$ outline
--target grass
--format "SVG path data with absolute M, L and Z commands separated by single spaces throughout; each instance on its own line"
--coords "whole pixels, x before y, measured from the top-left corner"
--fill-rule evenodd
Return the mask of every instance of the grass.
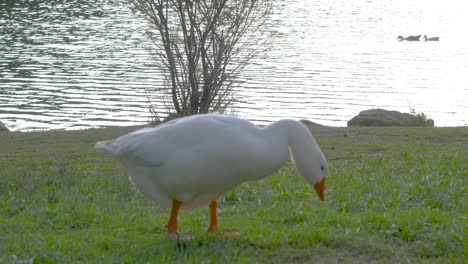
M 464 263 L 468 256 L 467 221 L 468 128 L 311 128 L 331 164 L 327 187 L 327 201 L 319 202 L 314 192 L 289 164 L 270 177 L 260 181 L 244 183 L 220 199 L 220 226 L 223 231 L 239 231 L 241 236 L 231 237 L 205 234 L 208 223 L 208 210 L 204 208 L 181 213 L 179 217 L 181 232 L 193 234 L 194 241 L 179 244 L 169 239 L 163 228 L 168 218 L 169 210 L 159 208 L 153 202 L 132 189 L 127 180 L 124 168 L 109 154 L 92 148 L 94 141 L 113 138 L 135 128 L 115 128 L 25 133 L 0 133 L 0 263 L 73 263 L 77 262 L 110 263 L 332 263 L 340 262 L 351 263 Z

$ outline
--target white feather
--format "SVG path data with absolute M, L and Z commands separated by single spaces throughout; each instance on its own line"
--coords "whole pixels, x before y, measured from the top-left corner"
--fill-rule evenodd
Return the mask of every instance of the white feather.
M 110 141 L 97 142 L 95 147 L 105 149 L 117 157 L 126 165 L 129 175 L 140 190 L 163 206 L 170 207 L 173 198 L 182 202 L 182 209 L 189 209 L 205 205 L 219 196 L 243 182 L 263 178 L 273 173 L 288 160 L 290 151 L 296 168 L 310 184 L 318 183 L 326 176 L 327 162 L 309 129 L 300 122 L 292 120 L 281 120 L 265 127 L 261 128 L 246 120 L 229 116 L 208 114 L 180 118 L 153 128 L 144 128 Z

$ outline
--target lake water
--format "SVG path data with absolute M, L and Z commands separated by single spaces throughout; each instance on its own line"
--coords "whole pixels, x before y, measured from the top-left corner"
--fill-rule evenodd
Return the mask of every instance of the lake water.
M 468 124 L 468 39 L 465 28 L 468 23 L 468 3 L 462 0 L 426 1 L 420 0 L 358 1 L 336 0 L 286 0 L 275 2 L 269 30 L 274 34 L 269 52 L 256 59 L 243 73 L 233 113 L 262 124 L 283 118 L 305 119 L 331 126 L 346 126 L 346 122 L 360 111 L 371 108 L 382 108 L 407 112 L 412 108 L 433 118 L 437 126 L 462 126 Z M 160 111 L 164 111 L 161 74 L 148 55 L 144 21 L 131 12 L 126 0 L 108 0 L 98 1 L 76 0 L 60 1 L 56 0 L 18 1 L 0 1 L 0 120 L 13 130 L 77 129 L 115 125 L 135 125 L 150 121 L 148 94 Z M 417 35 L 440 36 L 440 42 L 397 42 L 397 36 Z

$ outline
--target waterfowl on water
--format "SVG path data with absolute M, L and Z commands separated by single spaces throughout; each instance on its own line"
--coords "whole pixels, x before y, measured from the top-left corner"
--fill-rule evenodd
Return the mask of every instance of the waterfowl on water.
M 427 37 L 426 35 L 422 35 L 424 36 L 422 37 L 425 42 L 428 41 L 439 41 L 440 37 Z
M 243 182 L 260 179 L 271 175 L 291 158 L 296 167 L 307 182 L 313 185 L 320 199 L 325 200 L 325 182 L 328 166 L 326 159 L 308 128 L 299 121 L 289 120 L 281 120 L 264 127 L 259 127 L 246 120 L 230 116 L 206 114 L 192 116 L 176 119 L 153 128 L 144 128 L 112 140 L 97 142 L 95 147 L 105 149 L 117 157 L 127 167 L 129 176 L 139 189 L 162 206 L 172 208 L 171 216 L 166 227 L 170 235 L 177 235 L 177 217 L 180 209 L 189 209 L 209 205 L 210 221 L 208 232 L 218 231 L 217 198 Z
M 404 37 L 400 35 L 400 36 L 397 37 L 397 40 L 400 41 L 420 41 L 422 35 L 418 35 L 412 36 Z

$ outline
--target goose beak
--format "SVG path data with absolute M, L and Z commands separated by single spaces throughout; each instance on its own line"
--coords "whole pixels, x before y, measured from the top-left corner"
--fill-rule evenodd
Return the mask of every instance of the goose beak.
M 318 195 L 320 200 L 324 201 L 325 199 L 325 178 L 324 178 L 318 183 L 314 184 L 314 187 Z

